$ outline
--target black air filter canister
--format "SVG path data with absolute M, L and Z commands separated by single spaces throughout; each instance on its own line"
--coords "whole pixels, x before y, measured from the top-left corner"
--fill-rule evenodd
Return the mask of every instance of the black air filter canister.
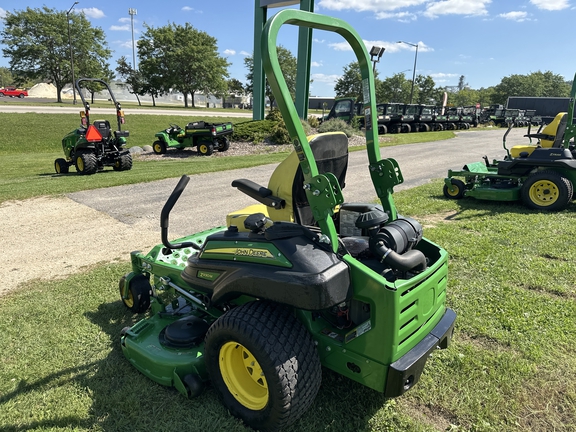
M 378 234 L 378 240 L 383 241 L 386 247 L 393 250 L 398 253 L 401 254 L 413 248 L 422 239 L 423 231 L 422 227 L 419 222 L 411 218 L 401 217 L 387 224 L 381 228 Z

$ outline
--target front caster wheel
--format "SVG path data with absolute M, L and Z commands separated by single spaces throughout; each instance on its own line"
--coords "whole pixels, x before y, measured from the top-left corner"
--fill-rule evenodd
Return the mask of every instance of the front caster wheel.
M 150 305 L 151 292 L 152 290 L 148 278 L 140 274 L 133 277 L 128 283 L 129 284 L 127 292 L 125 291 L 126 275 L 121 278 L 119 282 L 119 290 L 122 301 L 126 307 L 134 313 L 141 313 L 146 311 Z
M 451 179 L 451 186 L 449 187 L 445 184 L 443 188 L 443 193 L 446 198 L 453 199 L 459 199 L 464 196 L 465 188 L 465 184 L 461 180 L 455 179 Z

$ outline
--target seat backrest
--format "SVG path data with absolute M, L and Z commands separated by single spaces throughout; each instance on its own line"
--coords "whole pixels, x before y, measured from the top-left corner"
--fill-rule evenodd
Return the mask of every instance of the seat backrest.
M 556 115 L 552 122 L 543 128 L 541 134 L 555 137 L 554 140 L 541 139 L 540 146 L 544 148 L 560 147 L 562 144 L 562 142 L 566 128 L 567 122 L 567 112 L 561 112 Z
M 110 124 L 108 120 L 95 120 L 93 123 L 94 127 L 99 131 L 103 138 L 103 139 L 107 139 L 111 136 L 111 131 Z
M 277 221 L 293 221 L 303 225 L 311 225 L 315 222 L 303 186 L 305 181 L 296 152 L 292 152 L 275 170 L 269 180 L 268 187 L 274 195 L 284 199 L 287 203 L 283 209 L 274 209 L 270 208 L 268 212 L 271 219 Z M 341 190 L 345 185 L 345 179 L 348 162 L 348 138 L 343 132 L 330 132 L 316 135 L 309 137 L 310 146 L 320 174 L 332 172 L 338 180 Z

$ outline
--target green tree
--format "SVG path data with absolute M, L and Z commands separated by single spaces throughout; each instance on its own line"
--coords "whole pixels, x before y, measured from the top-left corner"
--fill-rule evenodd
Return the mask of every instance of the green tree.
M 66 12 L 48 8 L 45 5 L 42 9 L 29 7 L 24 10 L 8 13 L 4 18 L 4 27 L 0 33 L 0 42 L 6 47 L 2 49 L 4 57 L 9 58 L 10 69 L 16 80 L 49 80 L 56 86 L 58 102 L 61 102 L 61 91 L 65 84 L 72 82 L 72 74 L 70 54 L 70 46 L 68 42 L 68 28 Z M 111 53 L 107 46 L 103 30 L 98 27 L 93 27 L 83 14 L 70 13 L 70 32 L 73 49 L 75 76 L 106 75 L 106 60 L 110 58 Z M 96 64 L 101 66 L 102 70 L 97 70 Z
M 13 85 L 14 81 L 12 74 L 8 68 L 4 67 L 0 67 L 0 87 L 5 87 L 9 85 Z
M 144 94 L 143 91 L 144 83 L 141 75 L 139 71 L 135 70 L 128 62 L 127 58 L 123 56 L 118 59 L 117 64 L 116 71 L 123 82 L 129 93 L 133 94 L 136 96 L 139 106 L 141 106 L 140 96 Z
M 163 27 L 155 28 L 148 26 L 138 42 L 138 54 L 140 61 L 139 67 L 145 82 L 149 85 L 149 92 L 168 93 L 171 89 L 181 92 L 184 96 L 184 105 L 188 108 L 188 94 L 192 99 L 192 106 L 194 107 L 194 95 L 201 92 L 206 95 L 213 94 L 219 95 L 225 92 L 228 74 L 227 70 L 229 63 L 222 57 L 218 55 L 217 40 L 205 32 L 196 29 L 188 23 L 183 25 L 171 24 Z
M 342 76 L 336 81 L 334 89 L 336 97 L 355 97 L 357 102 L 362 102 L 363 98 L 362 79 L 360 67 L 358 62 L 352 62 L 344 67 Z M 380 103 L 379 91 L 380 81 L 378 78 L 378 73 L 377 69 L 374 73 L 376 100 Z
M 244 86 L 242 82 L 235 78 L 232 78 L 227 81 L 227 89 L 222 99 L 222 107 L 224 107 L 226 97 L 231 97 L 233 98 L 244 94 Z
M 463 106 L 468 106 L 475 105 L 479 100 L 478 91 L 466 87 L 456 92 L 449 93 L 448 103 L 449 105 L 458 107 Z
M 409 103 L 412 81 L 407 79 L 403 73 L 397 73 L 385 79 L 378 85 L 379 89 L 377 98 L 378 102 L 390 102 Z
M 462 74 L 459 78 L 458 86 L 458 90 L 461 91 L 468 87 L 468 83 L 465 82 L 465 76 L 463 75 Z
M 295 98 L 296 84 L 297 60 L 290 51 L 281 45 L 277 46 L 278 61 L 289 91 L 294 101 Z M 246 74 L 247 82 L 245 87 L 246 93 L 253 94 L 254 64 L 253 55 L 244 58 L 244 63 L 249 72 Z M 265 96 L 268 98 L 271 109 L 272 108 L 275 98 L 272 92 L 267 79 L 265 80 Z
M 415 79 L 415 85 L 413 99 L 414 103 L 425 104 L 434 104 L 440 101 L 438 99 L 438 94 L 435 83 L 432 77 L 428 75 L 426 76 L 421 75 L 417 75 Z
M 493 99 L 493 103 L 505 104 L 509 96 L 557 97 L 569 97 L 570 91 L 570 86 L 565 80 L 563 76 L 555 74 L 550 71 L 542 72 L 538 71 L 527 75 L 512 75 L 503 78 L 499 84 L 494 87 Z

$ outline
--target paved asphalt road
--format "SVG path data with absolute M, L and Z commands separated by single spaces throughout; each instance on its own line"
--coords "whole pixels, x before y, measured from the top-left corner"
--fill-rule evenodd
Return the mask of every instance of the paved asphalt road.
M 69 102 L 62 106 L 46 106 L 38 105 L 36 106 L 23 104 L 23 101 L 28 102 L 46 103 L 46 99 L 37 99 L 0 98 L 0 112 L 13 113 L 24 113 L 28 112 L 39 113 L 62 114 L 76 114 L 83 108 L 81 103 L 74 106 Z M 206 110 L 201 111 L 196 109 L 180 109 L 174 108 L 162 110 L 163 109 L 149 108 L 128 108 L 129 114 L 160 115 L 187 116 L 219 116 L 245 118 L 252 118 L 252 112 L 248 110 L 240 110 L 227 112 Z M 91 113 L 96 114 L 108 114 L 112 112 L 113 106 L 109 108 L 91 108 Z
M 265 186 L 276 164 L 252 168 L 197 175 L 190 173 L 191 179 L 170 217 L 170 237 L 173 238 L 225 224 L 226 213 L 255 203 L 255 201 L 232 187 L 231 183 L 234 179 L 247 178 Z M 396 187 L 395 191 L 422 185 L 433 179 L 445 177 L 448 169 L 460 169 L 464 164 L 482 160 L 482 156 L 487 155 L 490 159 L 504 157 L 502 145 L 503 129 L 488 130 L 470 130 L 459 133 L 457 138 L 449 140 L 382 148 L 382 157 L 397 159 L 404 177 L 404 183 Z M 137 224 L 146 228 L 159 231 L 159 216 L 164 203 L 177 182 L 177 178 L 146 183 L 73 193 L 68 196 L 75 201 L 105 213 L 126 224 Z M 354 152 L 350 154 L 344 198 L 349 202 L 372 202 L 376 196 L 371 184 L 366 152 Z M 508 136 L 509 145 L 526 143 L 523 129 L 514 129 Z

